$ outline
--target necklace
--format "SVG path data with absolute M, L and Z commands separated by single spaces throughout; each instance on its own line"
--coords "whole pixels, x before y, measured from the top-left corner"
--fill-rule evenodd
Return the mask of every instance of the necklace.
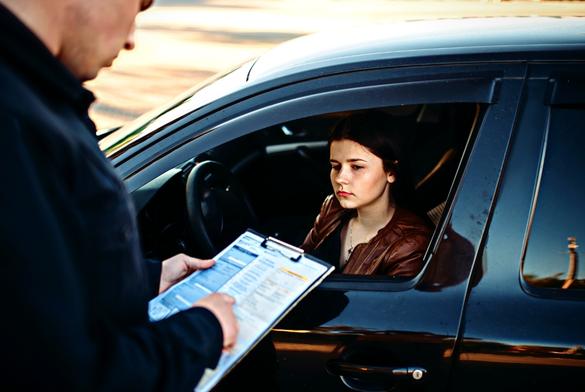
M 348 227 L 349 247 L 347 251 L 346 262 L 348 261 L 351 255 L 353 250 L 352 231 L 352 223 L 353 219 L 350 219 L 348 226 Z

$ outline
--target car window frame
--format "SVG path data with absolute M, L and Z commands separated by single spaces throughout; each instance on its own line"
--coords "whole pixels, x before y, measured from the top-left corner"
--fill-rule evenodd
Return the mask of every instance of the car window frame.
M 229 109 L 234 115 L 230 118 L 223 112 L 211 114 L 201 121 L 188 122 L 167 141 L 167 150 L 155 158 L 157 163 L 130 172 L 126 179 L 130 191 L 137 189 L 146 178 L 162 174 L 159 162 L 166 161 L 174 167 L 215 146 L 279 123 L 309 116 L 347 110 L 369 109 L 396 105 L 469 102 L 488 105 L 497 103 L 501 83 L 508 66 L 518 68 L 518 64 L 490 64 L 482 66 L 474 63 L 454 66 L 420 67 L 358 71 L 348 74 L 357 74 L 361 80 L 339 84 L 341 75 L 323 77 L 314 89 L 315 80 L 302 82 L 305 86 L 284 86 L 278 91 L 270 91 L 264 97 L 254 96 L 248 101 L 239 102 Z M 445 229 L 457 191 L 452 188 L 441 221 L 434 231 L 433 238 L 425 256 L 425 266 L 415 278 L 399 282 L 386 277 L 335 276 L 322 284 L 320 289 L 344 289 L 402 291 L 413 287 L 424 273 L 429 259 L 435 252 Z M 481 126 L 471 133 L 452 186 L 457 187 L 474 144 L 474 140 Z M 228 117 L 228 121 L 218 121 L 218 117 Z M 262 122 L 267 117 L 271 122 Z M 361 98 L 356 100 L 356 93 Z
M 253 86 L 222 98 L 206 107 L 198 109 L 139 142 L 123 151 L 120 155 L 110 158 L 119 176 L 127 181 L 130 192 L 147 182 L 144 177 L 155 178 L 149 174 L 145 176 L 143 172 L 151 172 L 152 164 L 163 159 L 166 155 L 173 154 L 184 145 L 222 125 L 247 113 L 264 109 L 280 104 L 297 102 L 300 97 L 334 92 L 340 90 L 386 85 L 399 82 L 403 83 L 428 80 L 463 78 L 496 78 L 502 75 L 507 64 L 479 64 L 413 66 L 409 67 L 387 67 L 347 72 L 334 73 L 330 75 L 307 79 L 288 84 L 286 80 L 282 80 L 280 85 L 275 87 L 274 83 L 266 82 L 266 89 L 261 86 Z M 312 108 L 306 107 L 307 113 Z M 497 92 L 491 91 L 491 95 Z M 175 167 L 179 164 L 177 160 Z
M 535 66 L 536 71 L 534 78 L 547 79 L 547 89 L 542 106 L 546 111 L 546 119 L 542 130 L 540 150 L 538 156 L 538 164 L 526 230 L 523 241 L 519 271 L 519 279 L 522 290 L 532 296 L 544 299 L 571 300 L 580 301 L 585 300 L 585 289 L 572 290 L 537 286 L 530 283 L 525 279 L 524 268 L 532 230 L 538 202 L 548 148 L 547 142 L 551 131 L 551 123 L 550 118 L 555 108 L 580 106 L 585 110 L 585 79 L 582 75 L 569 71 L 557 71 L 557 67 L 570 69 L 571 67 L 584 66 L 581 64 L 568 64 L 553 66 L 551 72 L 547 75 L 547 66 Z M 540 72 L 546 72 L 542 76 Z

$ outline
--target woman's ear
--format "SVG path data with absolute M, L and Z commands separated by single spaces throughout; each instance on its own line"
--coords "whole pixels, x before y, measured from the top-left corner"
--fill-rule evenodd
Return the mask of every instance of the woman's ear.
M 389 171 L 387 174 L 387 179 L 388 183 L 394 183 L 396 179 L 395 173 L 393 171 Z

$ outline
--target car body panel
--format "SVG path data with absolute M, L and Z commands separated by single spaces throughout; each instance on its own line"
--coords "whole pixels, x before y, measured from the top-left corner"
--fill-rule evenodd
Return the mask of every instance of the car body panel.
M 482 255 L 486 267 L 483 279 L 471 290 L 465 312 L 464 334 L 460 348 L 460 363 L 453 377 L 454 389 L 466 390 L 474 378 L 484 379 L 486 390 L 500 385 L 505 377 L 507 388 L 569 390 L 574 391 L 582 389 L 581 379 L 585 372 L 585 336 L 582 329 L 585 324 L 585 293 L 579 290 L 549 290 L 544 294 L 526 284 L 520 274 L 522 261 L 529 234 L 529 224 L 537 187 L 538 177 L 550 114 L 547 102 L 551 102 L 551 80 L 563 74 L 573 75 L 584 69 L 585 64 L 577 63 L 572 65 L 535 65 L 531 67 L 525 101 L 498 198 Z M 498 369 L 498 379 L 488 376 Z

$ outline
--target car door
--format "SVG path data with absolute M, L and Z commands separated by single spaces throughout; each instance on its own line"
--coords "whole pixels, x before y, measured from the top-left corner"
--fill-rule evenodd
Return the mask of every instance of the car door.
M 261 355 L 252 354 L 237 367 L 222 388 L 244 387 L 246 377 L 252 387 L 270 376 L 281 390 L 389 390 L 433 389 L 446 387 L 456 353 L 460 323 L 467 287 L 483 279 L 470 280 L 471 267 L 480 247 L 508 144 L 522 90 L 525 67 L 522 63 L 473 63 L 390 67 L 379 66 L 360 71 L 342 72 L 287 84 L 244 99 L 239 95 L 238 100 L 200 118 L 185 117 L 167 139 L 142 147 L 142 157 L 120 163 L 118 170 L 130 174 L 125 180 L 131 192 L 163 173 L 214 147 L 259 130 L 305 117 L 343 111 L 412 105 L 450 104 L 465 103 L 478 105 L 481 109 L 465 143 L 446 202 L 425 257 L 425 267 L 415 279 L 400 282 L 389 278 L 335 275 L 324 283 L 275 328 L 267 340 L 260 344 Z M 259 366 L 253 366 L 255 357 L 260 357 Z M 145 165 L 145 156 L 154 161 Z
M 348 388 L 360 391 L 428 389 L 438 389 L 446 386 L 455 355 L 459 325 L 467 287 L 477 283 L 481 276 L 470 282 L 470 269 L 480 244 L 505 154 L 522 86 L 521 66 L 507 69 L 508 75 L 491 79 L 491 95 L 475 139 L 468 145 L 467 154 L 459 170 L 460 179 L 453 188 L 442 223 L 436 230 L 435 239 L 426 257 L 426 268 L 412 281 L 399 283 L 370 277 L 335 276 L 326 282 L 273 331 L 272 338 L 278 356 L 280 387 L 285 390 L 344 390 Z M 447 99 L 457 94 L 457 86 L 448 84 L 434 87 L 434 94 Z M 422 89 L 410 91 L 407 96 L 398 87 L 394 93 L 397 100 L 413 96 L 422 101 L 429 98 Z
M 398 105 L 439 103 L 470 102 L 481 104 L 484 113 L 469 139 L 444 213 L 426 257 L 426 267 L 414 280 L 398 282 L 387 278 L 334 276 L 323 284 L 271 332 L 269 340 L 260 345 L 262 353 L 255 358 L 256 366 L 250 364 L 253 354 L 234 371 L 230 380 L 219 387 L 226 389 L 244 385 L 245 376 L 253 387 L 268 378 L 275 379 L 280 390 L 386 390 L 394 387 L 398 390 L 442 387 L 446 385 L 453 360 L 470 269 L 481 240 L 502 165 L 522 88 L 523 65 L 506 65 L 425 67 L 371 72 L 370 79 L 345 90 L 339 81 L 349 82 L 349 75 L 331 81 L 333 89 L 313 95 L 309 91 L 300 99 L 297 95 L 293 101 L 283 100 L 276 105 L 265 107 L 215 128 L 216 138 L 262 129 L 275 124 L 313 114 Z M 271 357 L 275 367 L 267 367 Z M 211 131 L 202 137 L 214 137 Z
M 583 62 L 561 64 L 543 63 L 530 65 L 525 97 L 493 215 L 484 248 L 476 264 L 485 266 L 483 277 L 476 286 L 470 289 L 468 305 L 464 313 L 463 335 L 457 368 L 453 380 L 454 390 L 468 390 L 477 386 L 477 380 L 481 378 L 481 389 L 554 390 L 573 391 L 582 390 L 585 371 L 585 271 L 580 247 L 585 237 L 585 181 L 582 173 L 585 169 L 583 150 L 585 143 L 585 80 Z

